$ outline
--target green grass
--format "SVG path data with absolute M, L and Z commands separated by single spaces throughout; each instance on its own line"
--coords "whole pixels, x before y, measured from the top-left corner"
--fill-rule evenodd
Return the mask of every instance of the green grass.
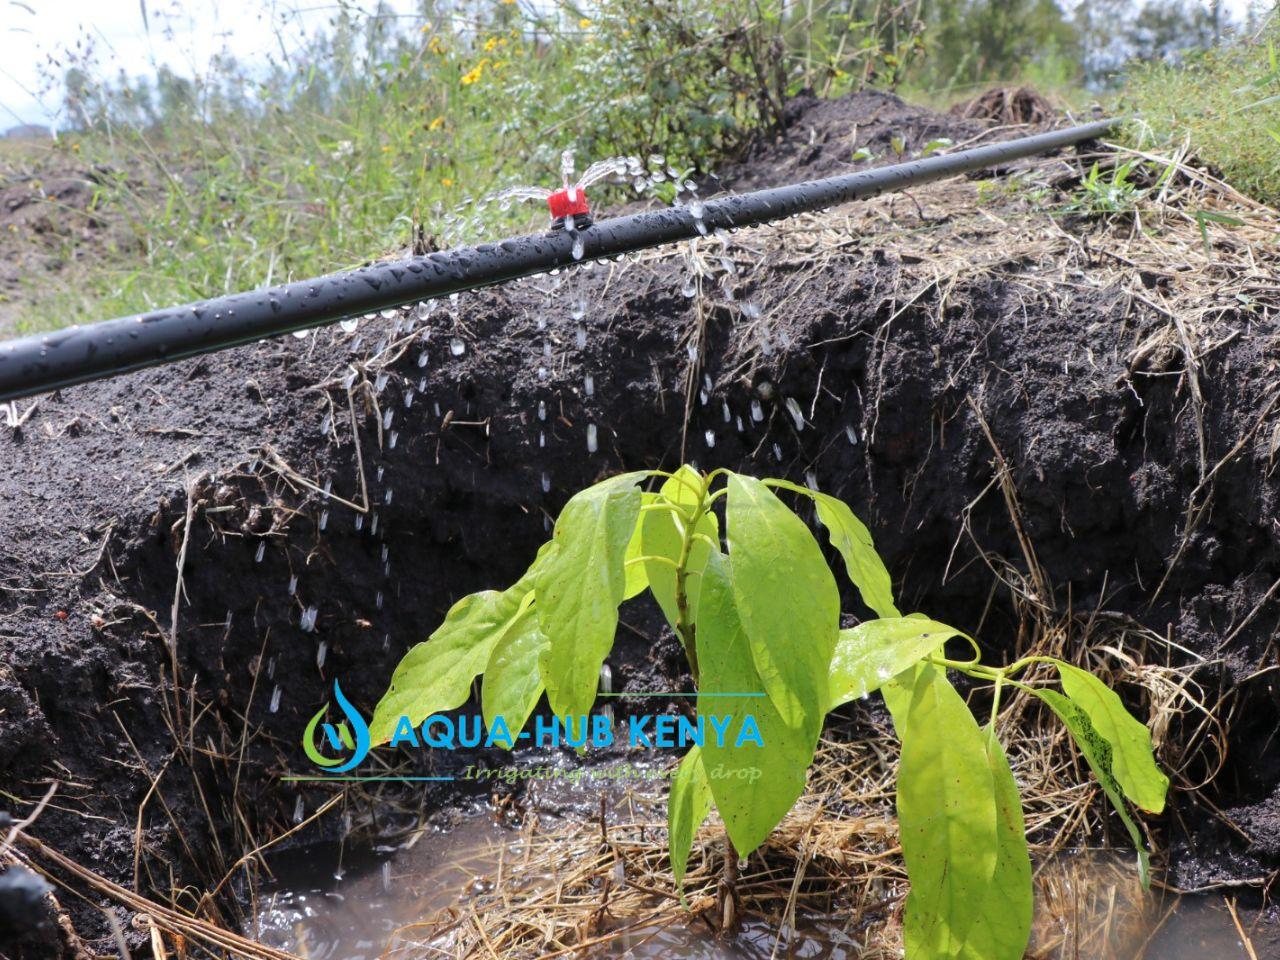
M 1180 66 L 1153 64 L 1132 70 L 1119 108 L 1136 116 L 1128 135 L 1137 146 L 1163 148 L 1189 138 L 1194 154 L 1217 170 L 1224 179 L 1239 190 L 1273 206 L 1280 206 L 1280 25 L 1274 21 L 1257 39 L 1246 39 L 1193 57 Z
M 63 268 L 28 276 L 4 312 L 20 333 L 98 319 L 342 269 L 408 247 L 418 229 L 442 246 L 529 228 L 546 218 L 533 204 L 480 210 L 466 201 L 514 183 L 557 185 L 561 150 L 572 147 L 585 163 L 608 156 L 661 154 L 680 170 L 731 154 L 760 124 L 776 123 L 782 100 L 802 84 L 817 84 L 837 92 L 908 57 L 877 24 L 831 17 L 835 4 L 693 0 L 680 4 L 602 0 L 585 13 L 568 3 L 547 7 L 482 0 L 409 20 L 345 12 L 288 59 L 251 73 L 232 61 L 198 85 L 168 74 L 152 85 L 93 83 L 85 71 L 73 78 L 82 130 L 62 135 L 44 161 L 48 167 L 95 171 L 94 212 L 106 225 L 90 248 L 72 257 L 47 230 L 28 238 L 56 256 Z M 613 201 L 636 194 L 614 187 Z

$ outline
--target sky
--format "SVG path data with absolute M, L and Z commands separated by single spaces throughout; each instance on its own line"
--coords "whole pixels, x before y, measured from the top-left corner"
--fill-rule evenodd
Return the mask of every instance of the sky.
M 189 77 L 204 72 L 211 57 L 224 50 L 250 65 L 297 42 L 301 35 L 322 26 L 338 9 L 334 0 L 0 0 L 0 131 L 19 123 L 55 124 L 61 88 L 48 89 L 51 57 L 92 44 L 102 73 L 113 77 L 122 65 L 130 75 L 153 75 L 161 64 Z M 390 0 L 390 6 L 398 13 L 409 14 L 413 0 Z M 1226 7 L 1241 14 L 1250 0 L 1227 0 Z M 60 77 L 60 66 L 51 72 Z
M 212 56 L 225 50 L 249 64 L 296 42 L 303 33 L 323 26 L 339 8 L 333 0 L 29 0 L 0 0 L 0 131 L 19 123 L 54 123 L 61 94 L 60 86 L 48 91 L 49 57 L 92 44 L 102 73 L 113 77 L 122 65 L 130 75 L 153 75 L 161 64 L 189 77 L 205 71 Z M 389 5 L 399 13 L 408 13 L 413 7 L 411 0 L 393 0 Z

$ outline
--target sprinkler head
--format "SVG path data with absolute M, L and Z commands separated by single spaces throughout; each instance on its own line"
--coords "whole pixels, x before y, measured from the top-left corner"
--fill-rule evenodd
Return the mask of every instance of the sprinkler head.
M 573 216 L 575 229 L 582 229 L 591 225 L 590 210 L 585 191 L 578 187 L 567 187 L 550 194 L 546 200 L 553 220 L 551 229 L 562 229 L 565 225 L 565 217 Z

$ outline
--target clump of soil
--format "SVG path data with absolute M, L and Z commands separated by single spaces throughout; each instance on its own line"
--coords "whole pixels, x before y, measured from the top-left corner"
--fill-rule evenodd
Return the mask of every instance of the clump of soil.
M 1271 670 L 1278 621 L 1276 324 L 1275 216 L 1261 209 L 1246 228 L 1210 227 L 1208 250 L 1189 210 L 1222 204 L 1222 193 L 1188 167 L 1128 218 L 1085 220 L 1061 214 L 1082 160 L 1068 156 L 1016 164 L 1009 180 L 955 180 L 623 262 L 478 292 L 437 308 L 364 319 L 355 334 L 334 328 L 195 359 L 43 397 L 21 427 L 0 436 L 0 701 L 2 801 L 20 815 L 56 780 L 59 792 L 29 833 L 102 876 L 234 928 L 239 890 L 261 869 L 255 848 L 323 810 L 308 830 L 339 829 L 326 789 L 280 781 L 306 763 L 297 744 L 308 719 L 331 698 L 334 679 L 367 712 L 402 654 L 464 593 L 511 582 L 526 567 L 566 497 L 616 470 L 695 463 L 813 482 L 849 501 L 874 532 L 906 609 L 922 609 L 979 636 L 996 660 L 1046 641 L 1115 677 L 1140 715 L 1157 714 L 1156 739 L 1177 786 L 1157 831 L 1170 853 L 1168 880 L 1188 887 L 1253 879 L 1275 868 L 1280 707 Z M 907 154 L 938 138 L 982 141 L 985 125 L 915 109 L 886 94 L 794 103 L 788 132 L 724 175 L 739 190 L 839 172 L 857 146 L 873 144 L 879 163 L 897 138 Z M 617 690 L 643 691 L 683 683 L 678 649 L 655 615 L 627 612 L 612 663 Z M 67 904 L 86 937 L 109 937 L 99 912 Z M 439 786 L 410 794 L 422 809 L 456 797 Z M 438 756 L 438 772 L 475 758 Z M 581 332 L 571 311 L 585 301 Z

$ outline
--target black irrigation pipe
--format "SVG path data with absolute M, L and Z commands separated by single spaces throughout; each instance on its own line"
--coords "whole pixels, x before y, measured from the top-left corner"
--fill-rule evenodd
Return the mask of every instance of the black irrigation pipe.
M 750 226 L 1008 162 L 1098 138 L 1114 127 L 1116 120 L 1105 120 L 876 169 L 705 201 L 700 219 L 684 206 L 602 220 L 576 234 L 559 230 L 392 262 L 377 263 L 354 270 L 0 343 L 0 403 L 369 313 L 570 266 L 578 262 L 607 258 L 699 236 L 701 232 Z M 573 257 L 575 236 L 583 242 L 582 258 Z

